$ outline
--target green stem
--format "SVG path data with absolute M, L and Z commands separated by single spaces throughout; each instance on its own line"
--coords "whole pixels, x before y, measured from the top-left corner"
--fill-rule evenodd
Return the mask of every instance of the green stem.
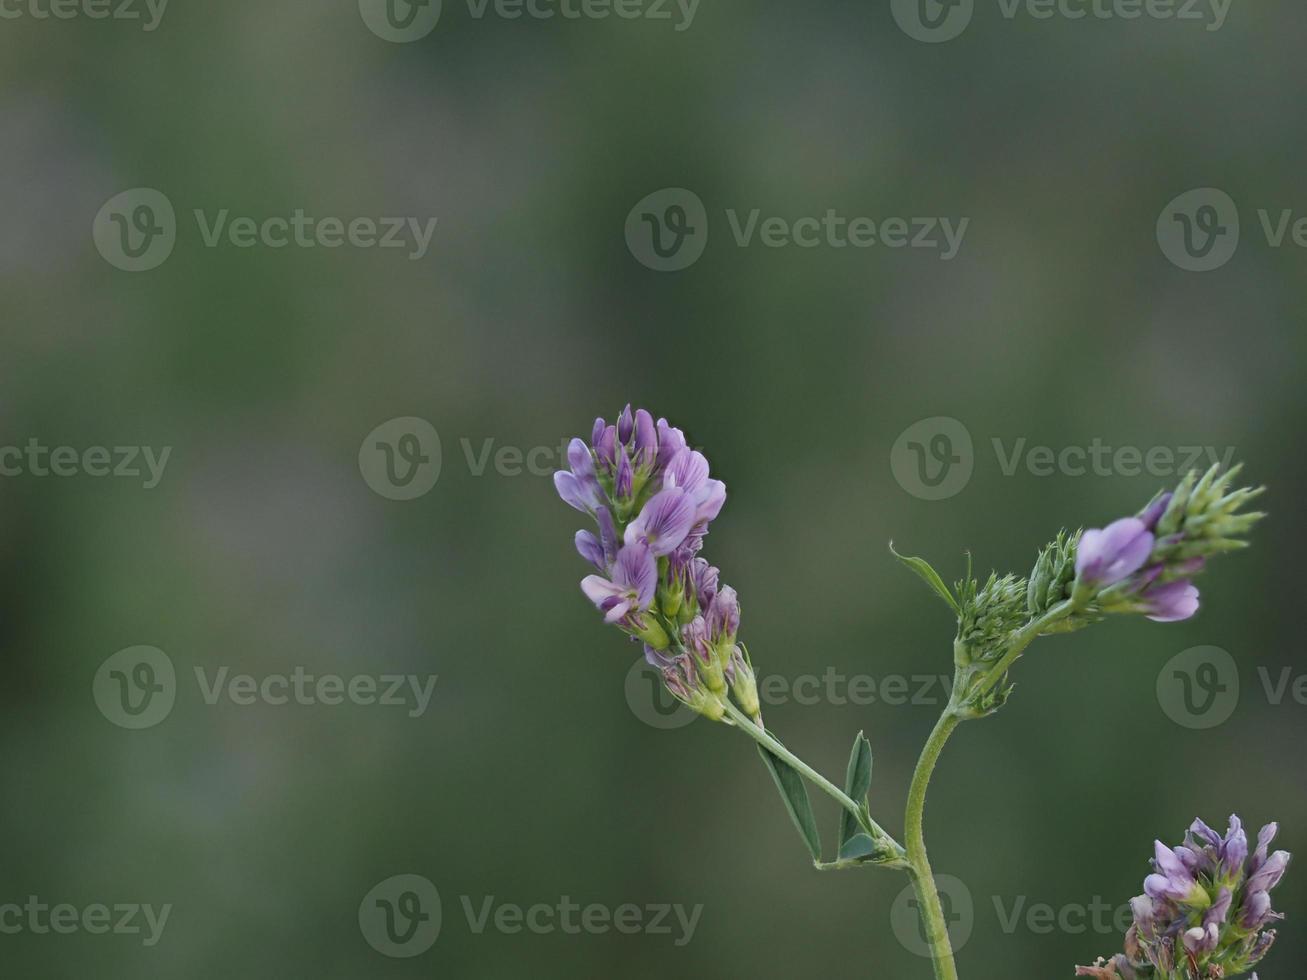
M 748 735 L 769 751 L 786 762 L 808 780 L 833 798 L 862 824 L 869 824 L 868 829 L 901 852 L 903 848 L 870 817 L 865 810 L 834 784 L 795 755 L 769 733 L 751 720 L 728 699 L 723 699 L 725 710 L 733 725 Z
M 906 828 L 907 856 L 937 980 L 959 980 L 938 891 L 928 857 L 924 837 L 924 810 L 927 791 L 932 774 L 945 744 L 960 721 L 951 703 L 940 718 L 926 743 L 915 770 L 909 792 L 905 818 Z
M 1031 642 L 1050 626 L 1059 621 L 1068 617 L 1076 608 L 1074 601 L 1069 599 L 1052 607 L 1041 617 L 1031 621 L 1013 634 L 1008 648 L 1004 655 L 986 675 L 978 689 L 982 693 L 987 692 L 997 684 L 1011 666 L 1021 655 Z
M 924 833 L 924 810 L 928 787 L 936 765 L 948 739 L 963 719 L 957 712 L 957 705 L 951 699 L 928 739 L 915 769 L 909 792 L 905 820 L 907 858 L 925 929 L 937 980 L 958 980 L 958 974 L 937 887 L 926 849 Z M 984 676 L 973 692 L 986 693 L 998 684 L 1011 666 L 1031 643 L 1050 626 L 1070 615 L 1076 609 L 1074 601 L 1067 600 L 1058 604 L 1014 633 L 1004 654 Z M 961 688 L 960 677 L 955 679 L 955 692 Z

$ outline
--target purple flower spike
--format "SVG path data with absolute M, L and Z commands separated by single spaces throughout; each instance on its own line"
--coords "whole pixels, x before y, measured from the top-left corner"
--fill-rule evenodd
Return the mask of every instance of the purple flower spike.
M 1146 614 L 1149 619 L 1159 622 L 1173 622 L 1185 620 L 1193 616 L 1199 607 L 1199 590 L 1185 579 L 1154 586 L 1143 593 L 1142 598 Z
M 586 596 L 604 613 L 606 623 L 617 623 L 630 615 L 648 610 L 654 601 L 658 576 L 656 562 L 647 548 L 638 544 L 624 546 L 618 554 L 610 579 L 591 574 L 582 580 L 581 587 Z
M 1079 580 L 1104 589 L 1132 575 L 1146 562 L 1153 547 L 1154 536 L 1141 519 L 1131 517 L 1117 520 L 1104 529 L 1089 529 L 1084 531 L 1078 546 L 1076 560 L 1076 573 Z
M 575 533 L 576 551 L 599 572 L 583 579 L 582 590 L 607 620 L 644 645 L 647 661 L 662 671 L 666 688 L 699 713 L 719 722 L 731 697 L 756 723 L 761 723 L 754 671 L 745 651 L 734 645 L 739 623 L 739 607 L 734 591 L 721 586 L 718 569 L 698 556 L 710 523 L 721 512 L 726 496 L 725 484 L 711 477 L 707 458 L 688 447 L 684 432 L 647 411 L 626 405 L 612 424 L 600 417 L 593 421 L 590 446 L 576 438 L 566 450 L 570 468 L 554 475 L 559 495 L 574 508 L 592 515 L 598 525 Z M 731 685 L 724 674 L 731 667 Z
M 626 528 L 625 539 L 628 546 L 637 542 L 643 543 L 655 556 L 668 555 L 682 543 L 693 524 L 695 511 L 691 498 L 679 489 L 667 489 L 655 494 L 645 505 L 638 517 Z
M 1250 856 L 1247 835 L 1238 816 L 1232 816 L 1228 832 L 1222 837 L 1199 819 L 1190 826 L 1184 846 L 1172 849 L 1159 842 L 1155 845 L 1154 873 L 1144 882 L 1147 895 L 1131 901 L 1134 922 L 1125 938 L 1125 953 L 1080 970 L 1078 975 L 1108 980 L 1142 980 L 1147 977 L 1204 980 L 1247 975 L 1269 952 L 1276 933 L 1266 927 L 1283 917 L 1274 911 L 1269 893 L 1283 874 L 1290 856 L 1282 851 L 1267 857 L 1264 852 L 1275 835 L 1275 825 L 1267 825 L 1258 836 L 1257 850 Z

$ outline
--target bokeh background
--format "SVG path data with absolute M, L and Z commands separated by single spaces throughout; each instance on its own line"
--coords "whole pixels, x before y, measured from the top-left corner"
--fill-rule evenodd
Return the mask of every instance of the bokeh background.
M 887 554 L 888 539 L 958 577 L 969 548 L 979 568 L 1023 571 L 1058 526 L 1096 525 L 1137 508 L 1171 477 L 1005 474 L 993 446 L 1233 447 L 1274 511 L 1249 550 L 1213 565 L 1198 618 L 1169 627 L 1126 618 L 1035 646 L 1017 670 L 1018 695 L 997 718 L 966 726 L 945 752 L 926 818 L 935 867 L 968 884 L 976 916 L 958 962 L 965 978 L 1057 977 L 1120 947 L 1115 931 L 1006 929 L 995 906 L 1121 904 L 1140 890 L 1153 838 L 1174 839 L 1195 815 L 1282 821 L 1284 847 L 1304 849 L 1307 803 L 1301 760 L 1307 706 L 1267 696 L 1262 677 L 1307 671 L 1295 591 L 1302 556 L 1304 249 L 1267 243 L 1256 209 L 1306 211 L 1301 58 L 1307 11 L 1290 0 L 1235 0 L 1224 23 L 1004 15 L 984 1 L 961 37 L 928 45 L 900 30 L 887 3 L 705 0 L 686 31 L 673 21 L 478 17 L 450 0 L 429 36 L 399 45 L 370 32 L 355 2 L 172 2 L 155 31 L 120 19 L 36 19 L 27 7 L 0 23 L 0 445 L 173 447 L 162 480 L 18 473 L 0 478 L 1 902 L 173 904 L 161 942 L 125 935 L 0 934 L 0 974 L 16 977 L 827 977 L 928 978 L 931 966 L 894 938 L 889 911 L 906 880 L 886 872 L 814 873 L 748 741 L 706 722 L 665 730 L 646 724 L 623 691 L 636 651 L 602 626 L 577 589 L 576 520 L 541 473 L 476 463 L 486 448 L 549 452 L 631 399 L 684 426 L 731 490 L 706 552 L 743 597 L 745 637 L 763 675 L 909 677 L 948 672 L 952 624 L 946 610 Z M 897 834 L 910 770 L 939 706 L 792 702 L 767 705 L 768 723 L 809 761 L 838 778 L 854 733 L 865 728 L 877 755 L 872 809 Z M 438 217 L 432 248 L 420 261 L 391 249 L 204 246 L 191 212 L 287 217 L 298 208 L 315 215 Z M 725 209 L 779 216 L 968 217 L 967 239 L 951 262 L 923 249 L 736 246 Z M 229 674 L 438 674 L 430 708 L 205 703 L 194 676 Z M 463 909 L 498 904 L 703 905 L 690 942 L 664 935 L 475 932 Z M 712 235 L 691 268 L 662 274 L 637 262 L 622 233 L 633 204 L 662 187 L 690 188 L 706 205 Z M 1207 274 L 1182 271 L 1160 249 L 1154 228 L 1169 200 L 1207 186 L 1238 201 L 1244 236 L 1232 260 Z M 91 224 L 106 200 L 139 186 L 160 190 L 176 207 L 179 235 L 166 263 L 134 275 L 98 253 Z M 440 938 L 420 956 L 388 959 L 365 941 L 358 908 L 372 887 L 398 873 L 427 877 L 444 900 Z M 176 706 L 157 726 L 126 731 L 97 710 L 93 683 L 106 657 L 137 644 L 160 648 L 177 670 Z M 402 502 L 375 492 L 360 473 L 360 445 L 384 421 L 412 415 L 439 431 L 443 466 L 430 493 Z M 1243 687 L 1230 719 L 1207 730 L 1178 725 L 1159 704 L 1158 676 L 1179 652 L 1206 644 L 1230 651 Z M 891 448 L 908 426 L 939 415 L 958 420 L 974 441 L 972 477 L 946 500 L 921 499 L 894 477 Z M 1307 949 L 1307 877 L 1290 873 L 1276 903 L 1290 918 L 1262 976 L 1291 976 Z

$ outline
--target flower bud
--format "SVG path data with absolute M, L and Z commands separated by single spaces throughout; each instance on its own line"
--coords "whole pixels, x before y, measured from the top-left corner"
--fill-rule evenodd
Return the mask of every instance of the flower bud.
M 743 712 L 761 725 L 761 710 L 756 677 L 746 652 L 736 645 L 732 650 L 729 661 L 728 670 L 732 694 Z

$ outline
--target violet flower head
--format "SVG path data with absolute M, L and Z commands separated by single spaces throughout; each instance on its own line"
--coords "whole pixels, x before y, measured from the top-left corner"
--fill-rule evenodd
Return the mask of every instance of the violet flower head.
M 1079 581 L 1103 588 L 1113 585 L 1137 571 L 1149 557 L 1154 543 L 1154 536 L 1142 520 L 1133 517 L 1119 519 L 1103 529 L 1089 529 L 1083 532 L 1077 551 L 1075 569 Z
M 1122 518 L 1101 529 L 1086 529 L 1075 544 L 1074 579 L 1063 588 L 1056 580 L 1050 585 L 1054 594 L 1040 597 L 1042 609 L 1067 596 L 1075 601 L 1078 616 L 1073 618 L 1073 627 L 1104 613 L 1141 613 L 1157 622 L 1174 622 L 1191 618 L 1200 606 L 1199 592 L 1190 579 L 1202 572 L 1212 556 L 1247 546 L 1243 537 L 1265 514 L 1240 510 L 1259 495 L 1264 488 L 1229 489 L 1240 467 L 1222 473 L 1217 465 L 1201 477 L 1191 471 L 1173 491 L 1160 492 L 1136 516 Z
M 1287 851 L 1267 852 L 1279 828 L 1274 823 L 1263 827 L 1251 855 L 1248 838 L 1238 817 L 1232 815 L 1227 833 L 1222 837 L 1199 819 L 1190 827 L 1183 844 L 1173 849 L 1159 842 L 1155 845 L 1154 872 L 1145 880 L 1145 894 L 1132 901 L 1133 924 L 1126 937 L 1124 953 L 1077 970 L 1077 975 L 1109 980 L 1228 980 L 1246 974 L 1270 951 L 1276 931 L 1266 928 L 1283 917 L 1272 910 L 1270 891 L 1278 884 L 1291 858 Z
M 627 405 L 612 424 L 599 417 L 592 426 L 590 444 L 574 438 L 568 446 L 568 469 L 555 474 L 555 485 L 562 500 L 594 519 L 596 527 L 575 533 L 576 551 L 598 571 L 582 580 L 582 591 L 612 624 L 643 643 L 647 660 L 661 670 L 669 692 L 702 714 L 719 721 L 724 715 L 724 700 L 733 696 L 748 716 L 760 719 L 754 675 L 746 654 L 735 644 L 740 618 L 736 591 L 721 583 L 719 570 L 698 555 L 711 522 L 719 515 L 726 500 L 726 484 L 711 476 L 708 458 L 688 445 L 683 432 L 645 410 Z

